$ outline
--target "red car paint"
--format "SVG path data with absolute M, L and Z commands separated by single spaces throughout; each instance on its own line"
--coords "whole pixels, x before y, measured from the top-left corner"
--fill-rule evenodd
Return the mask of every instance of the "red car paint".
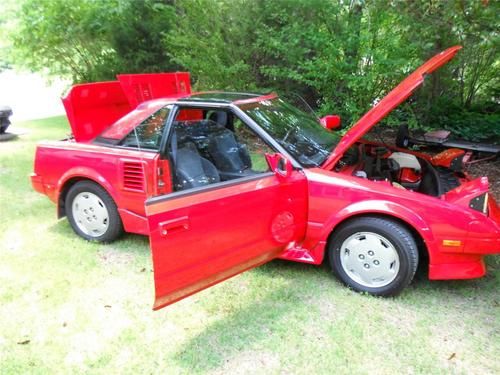
M 454 161 L 463 160 L 463 158 L 466 153 L 464 150 L 453 148 L 454 149 L 449 149 L 442 152 L 434 156 L 431 160 L 433 165 L 446 167 L 448 168 L 452 165 Z
M 178 111 L 177 121 L 204 119 L 203 108 L 222 109 L 238 114 L 243 121 L 252 122 L 241 110 L 276 98 L 275 94 L 245 98 L 239 97 L 232 101 L 215 99 L 220 93 L 205 93 L 198 97 L 190 96 L 189 78 L 186 73 L 119 76 L 118 82 L 78 85 L 63 99 L 75 139 L 40 143 L 37 148 L 32 183 L 35 190 L 46 195 L 57 204 L 58 217 L 64 216 L 64 197 L 70 186 L 79 180 L 91 180 L 103 187 L 116 203 L 125 231 L 150 236 L 155 278 L 156 296 L 154 308 L 158 309 L 237 274 L 276 258 L 314 264 L 322 263 L 330 236 L 346 220 L 365 215 L 377 215 L 396 219 L 411 228 L 429 258 L 429 279 L 463 279 L 481 277 L 486 273 L 483 255 L 500 253 L 500 216 L 497 204 L 490 196 L 486 202 L 488 210 L 485 214 L 469 207 L 470 200 L 488 192 L 487 178 L 470 181 L 466 175 L 461 176 L 461 186 L 437 197 L 395 187 L 386 180 L 370 180 L 356 175 L 363 163 L 342 166 L 341 159 L 353 145 L 375 156 L 377 144 L 360 139 L 364 134 L 422 83 L 423 77 L 451 59 L 461 47 L 453 47 L 434 57 L 413 73 L 368 112 L 342 139 L 332 153 L 320 167 L 304 168 L 276 143 L 269 140 L 276 154 L 266 156 L 271 171 L 242 179 L 225 181 L 214 185 L 182 191 L 173 191 L 171 163 L 168 158 L 157 152 L 130 148 L 98 141 L 114 142 L 122 139 L 139 124 L 161 108 L 167 106 L 189 106 Z M 383 160 L 396 151 L 403 152 L 432 163 L 430 156 L 393 147 L 382 155 Z M 405 171 L 405 177 L 413 182 L 418 179 L 419 171 Z M 439 164 L 452 162 L 448 154 L 436 157 Z M 158 82 L 165 84 L 169 89 L 160 91 Z

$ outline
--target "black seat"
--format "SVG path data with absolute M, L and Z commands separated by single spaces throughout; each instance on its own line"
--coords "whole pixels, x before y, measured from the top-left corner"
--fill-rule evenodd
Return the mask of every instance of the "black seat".
M 176 190 L 182 190 L 206 185 L 218 182 L 220 181 L 219 173 L 213 164 L 205 158 L 201 157 L 197 150 L 195 145 L 191 142 L 186 142 L 179 147 L 174 158 L 175 162 L 176 184 Z
M 222 180 L 227 180 L 253 174 L 256 174 L 251 169 L 252 166 L 250 156 L 245 146 L 238 143 L 234 135 L 230 130 L 224 129 L 211 135 L 208 145 L 208 151 L 218 170 Z
M 234 124 L 234 117 L 232 114 L 222 110 L 218 110 L 210 113 L 208 120 L 209 120 L 233 132 L 235 131 Z
M 220 111 L 215 111 L 211 113 L 208 119 L 224 127 L 226 127 L 228 122 L 228 117 L 227 112 L 218 110 Z

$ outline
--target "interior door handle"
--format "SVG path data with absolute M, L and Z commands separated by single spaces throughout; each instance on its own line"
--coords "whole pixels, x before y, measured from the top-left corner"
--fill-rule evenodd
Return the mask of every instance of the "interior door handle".
M 182 217 L 169 220 L 159 223 L 159 228 L 161 236 L 166 236 L 173 233 L 189 229 L 189 220 L 188 216 L 184 216 Z

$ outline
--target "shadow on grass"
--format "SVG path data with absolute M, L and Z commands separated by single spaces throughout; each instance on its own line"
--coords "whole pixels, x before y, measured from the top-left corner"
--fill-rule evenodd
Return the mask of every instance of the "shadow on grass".
M 245 291 L 249 296 L 231 298 L 218 291 L 216 297 L 202 303 L 206 308 L 216 310 L 216 314 L 220 314 L 220 318 L 214 322 L 206 325 L 204 329 L 195 336 L 189 339 L 176 354 L 176 362 L 188 372 L 205 372 L 219 369 L 225 365 L 228 358 L 233 359 L 246 352 L 258 351 L 261 346 L 271 346 L 261 342 L 271 340 L 284 341 L 291 334 L 301 334 L 300 330 L 290 326 L 290 322 L 302 322 L 301 326 L 307 326 L 307 321 L 324 318 L 317 312 L 310 304 L 318 304 L 324 293 L 328 298 L 337 296 L 344 297 L 343 304 L 360 302 L 359 296 L 351 297 L 342 291 L 345 287 L 336 281 L 326 263 L 319 267 L 281 260 L 276 260 L 252 271 L 253 275 L 248 278 L 250 291 Z M 500 263 L 495 259 L 488 259 L 489 276 L 478 280 L 456 281 L 428 281 L 425 266 L 420 270 L 411 286 L 399 297 L 394 298 L 394 304 L 404 306 L 418 314 L 428 311 L 432 311 L 444 317 L 450 308 L 460 306 L 467 314 L 472 315 L 476 307 L 469 301 L 470 295 L 483 300 L 499 298 L 495 293 Z M 149 239 L 145 236 L 127 234 L 121 239 L 108 246 L 128 254 L 149 254 Z M 61 220 L 50 227 L 50 230 L 74 241 L 76 237 L 66 220 Z M 363 297 L 363 304 L 377 306 L 378 301 L 369 296 Z M 331 288 L 340 290 L 326 293 L 324 291 Z
M 429 280 L 426 275 L 421 275 L 415 279 L 406 292 L 403 293 L 401 297 L 395 297 L 401 304 L 418 311 L 427 311 L 431 310 L 438 314 L 447 314 L 449 309 L 460 309 L 465 316 L 473 316 L 483 309 L 489 309 L 497 307 L 499 302 L 497 290 L 500 285 L 499 268 L 500 263 L 498 259 L 494 257 L 486 257 L 487 273 L 483 278 L 460 280 Z
M 490 290 L 496 289 L 495 284 L 499 284 L 500 279 L 498 275 L 500 268 L 500 258 L 491 256 L 486 258 L 487 270 L 487 275 L 483 278 L 468 280 L 451 280 L 437 281 L 428 279 L 428 261 L 426 258 L 420 263 L 410 288 L 406 293 L 432 293 L 437 294 L 444 293 L 443 297 L 449 297 L 451 293 L 465 296 L 485 290 L 487 295 L 491 294 Z M 263 266 L 257 268 L 253 272 L 271 277 L 276 273 L 294 278 L 299 273 L 309 278 L 319 277 L 323 280 L 329 279 L 328 282 L 332 282 L 332 287 L 343 287 L 341 283 L 335 283 L 336 279 L 332 276 L 328 262 L 324 262 L 319 266 L 277 259 Z M 80 238 L 74 233 L 66 219 L 62 219 L 56 221 L 48 228 L 49 232 L 56 234 L 70 241 L 80 241 L 84 244 L 90 244 L 98 246 L 113 246 L 115 250 L 142 254 L 146 252 L 149 253 L 149 238 L 145 236 L 127 233 L 119 239 L 111 244 L 106 244 L 92 243 Z
M 54 234 L 56 234 L 66 239 L 71 239 L 75 237 L 76 235 L 72 229 L 71 228 L 66 218 L 62 218 L 64 219 L 54 219 L 54 223 L 48 227 L 48 232 Z
M 327 268 L 280 260 L 276 260 L 252 271 L 253 275 L 249 287 L 258 288 L 262 280 L 270 291 L 262 295 L 260 290 L 248 292 L 252 297 L 245 296 L 231 300 L 221 295 L 220 302 L 225 307 L 217 306 L 218 312 L 227 309 L 231 312 L 210 325 L 187 343 L 176 355 L 177 360 L 180 365 L 190 372 L 205 372 L 218 369 L 226 364 L 227 358 L 234 358 L 248 351 L 259 350 L 259 342 L 273 340 L 273 336 L 279 341 L 285 340 L 290 333 L 290 321 L 302 321 L 310 318 L 311 307 L 306 297 L 318 292 L 313 288 L 316 282 L 332 281 L 332 287 L 342 287 L 336 285 Z M 279 280 L 275 285 L 271 283 L 273 279 Z
M 76 241 L 86 245 L 104 246 L 104 247 L 108 246 L 118 250 L 122 250 L 128 252 L 138 252 L 140 253 L 149 252 L 149 237 L 141 235 L 128 233 L 123 234 L 119 239 L 111 243 L 101 243 L 88 241 L 80 237 L 74 232 L 66 218 L 63 218 L 56 221 L 48 227 L 48 231 L 53 234 L 56 234 L 66 240 L 71 241 Z
M 236 354 L 255 349 L 259 341 L 267 339 L 272 335 L 287 335 L 283 330 L 287 317 L 303 307 L 301 301 L 290 290 L 295 288 L 293 279 L 288 285 L 278 287 L 261 298 L 252 300 L 245 305 L 237 307 L 234 312 L 209 326 L 191 340 L 176 356 L 180 365 L 190 372 L 199 372 L 203 373 L 223 366 L 227 358 L 234 357 Z
M 256 271 L 268 274 L 269 272 L 276 271 L 282 273 L 290 273 L 294 274 L 299 272 L 304 274 L 312 271 L 314 274 L 320 270 L 320 273 L 329 273 L 329 267 L 324 264 L 318 265 L 314 265 L 305 263 L 297 262 L 281 259 L 276 259 L 255 269 Z
M 191 372 L 205 372 L 219 369 L 225 365 L 228 358 L 238 358 L 239 354 L 256 350 L 261 347 L 260 342 L 272 340 L 272 336 L 276 336 L 278 340 L 285 340 L 293 329 L 288 321 L 300 321 L 307 325 L 301 317 L 305 319 L 317 319 L 309 315 L 314 313 L 307 301 L 314 301 L 316 293 L 323 294 L 314 287 L 320 283 L 329 288 L 340 289 L 345 287 L 335 281 L 327 264 L 317 267 L 309 265 L 278 260 L 251 271 L 261 277 L 270 279 L 276 276 L 286 279 L 285 284 L 275 288 L 261 297 L 244 299 L 250 301 L 243 305 L 233 304 L 233 311 L 210 325 L 187 343 L 176 355 L 179 364 Z M 426 311 L 430 309 L 444 315 L 450 306 L 459 305 L 468 301 L 471 294 L 481 299 L 490 298 L 495 291 L 495 274 L 479 280 L 435 282 L 429 281 L 424 267 L 410 288 L 400 296 L 393 299 L 394 304 L 405 306 L 411 311 Z M 367 303 L 377 305 L 378 299 L 369 296 L 363 299 Z M 475 306 L 471 303 L 467 310 L 473 310 Z M 305 294 L 312 298 L 303 299 Z M 221 298 L 221 304 L 228 303 Z M 353 303 L 359 299 L 352 297 Z M 333 297 L 338 293 L 328 294 Z M 342 303 L 346 303 L 345 298 Z

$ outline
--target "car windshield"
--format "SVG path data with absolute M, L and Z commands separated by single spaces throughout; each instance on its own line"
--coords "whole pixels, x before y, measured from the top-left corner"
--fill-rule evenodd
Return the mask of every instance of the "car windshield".
M 241 104 L 240 108 L 265 130 L 287 150 L 302 165 L 306 167 L 316 167 L 323 163 L 340 140 L 340 136 L 327 130 L 321 126 L 315 117 L 296 108 L 279 98 L 275 98 L 270 100 L 263 100 L 259 102 Z

